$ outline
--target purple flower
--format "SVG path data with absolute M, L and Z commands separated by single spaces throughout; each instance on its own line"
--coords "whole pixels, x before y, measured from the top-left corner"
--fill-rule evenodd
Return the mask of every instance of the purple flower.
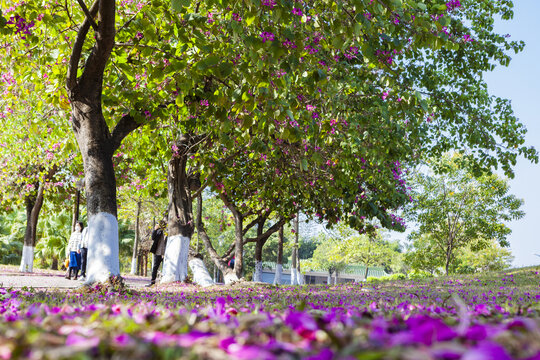
M 68 346 L 72 346 L 84 348 L 90 348 L 98 346 L 100 341 L 99 337 L 87 337 L 81 336 L 75 333 L 72 333 L 67 336 L 65 345 Z
M 183 334 L 179 335 L 177 340 L 179 345 L 183 347 L 190 347 L 200 340 L 203 339 L 214 336 L 216 334 L 209 332 L 202 332 L 195 330 L 185 334 Z
M 120 347 L 124 347 L 132 344 L 134 342 L 133 341 L 129 335 L 125 334 L 122 334 L 118 335 L 113 338 L 113 343 L 116 345 Z
M 262 5 L 269 7 L 271 9 L 273 9 L 275 6 L 276 5 L 275 0 L 262 0 Z
M 269 32 L 262 32 L 260 35 L 260 36 L 262 39 L 263 43 L 267 41 L 274 41 L 275 37 L 275 35 L 273 33 Z
M 296 312 L 290 312 L 286 317 L 284 322 L 294 330 L 302 337 L 311 340 L 315 338 L 315 333 L 318 329 L 317 323 L 308 313 Z
M 292 12 L 293 14 L 298 16 L 302 16 L 303 14 L 302 10 L 297 8 L 293 8 Z
M 510 360 L 512 359 L 506 351 L 501 345 L 491 342 L 483 342 L 477 346 L 477 347 L 466 352 L 460 360 L 491 360 L 495 359 L 500 360 Z
M 461 5 L 460 0 L 451 0 L 446 3 L 447 9 L 449 11 L 451 11 L 457 8 L 461 7 Z

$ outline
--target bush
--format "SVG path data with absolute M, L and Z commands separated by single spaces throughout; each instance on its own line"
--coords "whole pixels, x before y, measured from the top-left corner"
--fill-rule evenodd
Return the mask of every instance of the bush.
M 379 277 L 368 277 L 367 280 L 368 283 L 376 283 L 386 281 L 404 280 L 406 279 L 406 275 L 401 273 L 396 273 L 390 275 Z
M 432 278 L 433 276 L 432 274 L 426 271 L 420 270 L 413 270 L 408 274 L 408 278 L 411 280 L 417 280 L 429 278 Z

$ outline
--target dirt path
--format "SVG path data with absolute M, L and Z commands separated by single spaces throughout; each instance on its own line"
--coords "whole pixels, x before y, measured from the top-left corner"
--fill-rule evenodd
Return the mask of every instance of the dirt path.
M 33 273 L 20 273 L 16 267 L 0 266 L 0 287 L 9 288 L 11 287 L 16 288 L 28 287 L 39 288 L 60 288 L 64 289 L 77 288 L 84 283 L 80 281 L 70 280 L 64 278 L 65 273 L 61 271 L 47 270 L 37 270 Z M 143 286 L 149 282 L 149 278 L 129 275 L 123 275 L 128 286 L 134 288 Z

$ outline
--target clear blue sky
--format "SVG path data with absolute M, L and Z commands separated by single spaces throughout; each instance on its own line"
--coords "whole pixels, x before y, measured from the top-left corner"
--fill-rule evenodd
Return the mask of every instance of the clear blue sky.
M 497 21 L 494 28 L 498 33 L 511 35 L 511 39 L 525 41 L 526 45 L 524 51 L 518 54 L 512 54 L 512 61 L 508 67 L 497 67 L 494 72 L 486 74 L 486 80 L 491 94 L 511 100 L 515 114 L 527 128 L 526 144 L 531 145 L 540 151 L 540 39 L 538 29 L 538 15 L 540 11 L 540 0 L 514 0 L 514 18 L 510 21 Z M 516 174 L 510 182 L 512 193 L 526 201 L 523 209 L 526 213 L 525 217 L 509 224 L 513 232 L 509 237 L 512 252 L 515 257 L 514 266 L 540 265 L 540 257 L 535 255 L 540 253 L 540 165 L 520 159 L 514 169 Z

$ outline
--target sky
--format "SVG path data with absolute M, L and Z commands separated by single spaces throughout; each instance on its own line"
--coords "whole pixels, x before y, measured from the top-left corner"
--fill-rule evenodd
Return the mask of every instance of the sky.
M 512 60 L 508 67 L 499 67 L 485 76 L 488 87 L 490 93 L 500 97 L 510 99 L 516 116 L 527 127 L 526 144 L 540 150 L 540 40 L 538 29 L 538 15 L 540 11 L 540 0 L 514 0 L 514 18 L 509 21 L 496 21 L 495 26 L 495 31 L 502 34 L 510 34 L 512 40 L 523 40 L 526 45 L 524 51 L 518 54 L 511 54 Z M 510 192 L 526 201 L 522 209 L 526 214 L 523 218 L 508 224 L 513 232 L 508 238 L 514 258 L 514 266 L 540 265 L 540 251 L 540 164 L 535 164 L 520 158 L 514 168 L 515 178 L 510 181 Z

